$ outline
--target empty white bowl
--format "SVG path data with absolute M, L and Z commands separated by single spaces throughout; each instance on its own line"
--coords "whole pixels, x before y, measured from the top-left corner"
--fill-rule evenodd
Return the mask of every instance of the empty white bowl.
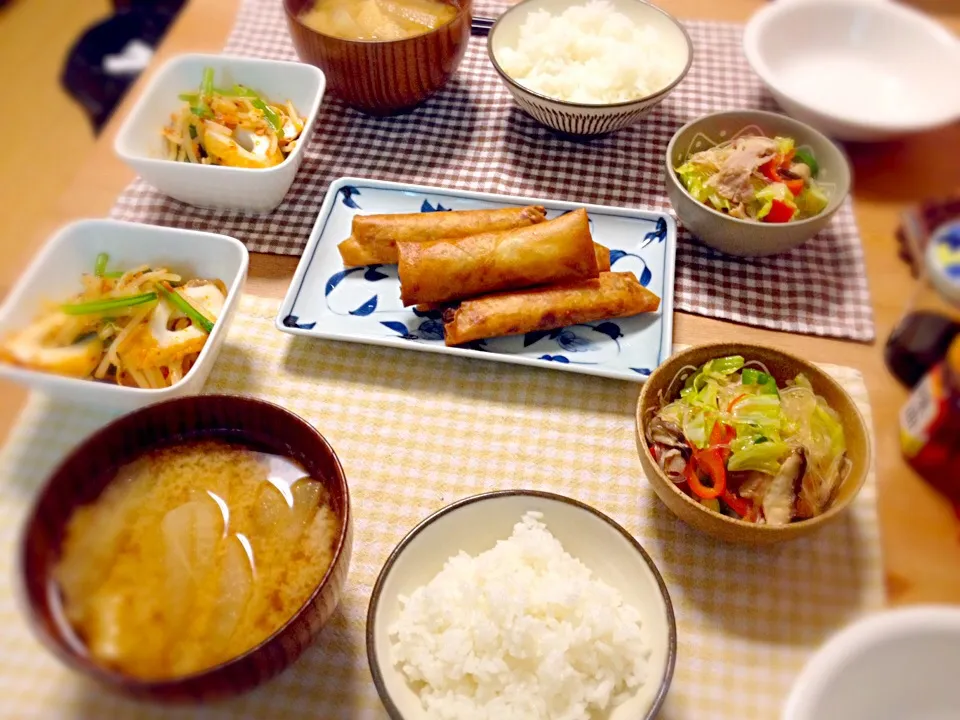
M 628 532 L 603 513 L 573 499 L 550 493 L 521 490 L 504 490 L 468 497 L 441 509 L 420 523 L 403 539 L 389 557 L 374 586 L 367 616 L 367 655 L 374 683 L 392 720 L 427 720 L 420 700 L 391 659 L 389 629 L 400 615 L 398 598 L 429 582 L 443 567 L 447 560 L 462 550 L 474 556 L 495 546 L 497 541 L 509 538 L 516 524 L 527 511 L 539 511 L 549 532 L 559 540 L 566 552 L 583 562 L 597 577 L 619 591 L 625 602 L 639 610 L 645 642 L 650 651 L 647 679 L 637 693 L 604 717 L 608 720 L 641 720 L 655 717 L 665 697 L 672 678 L 676 653 L 676 626 L 669 593 L 651 558 Z
M 960 666 L 960 607 L 919 606 L 881 612 L 855 623 L 831 638 L 809 661 L 794 684 L 783 711 L 782 720 L 950 720 L 960 717 L 960 704 L 956 693 L 957 671 Z
M 23 328 L 36 318 L 46 302 L 64 302 L 82 289 L 81 274 L 92 272 L 97 254 L 108 253 L 111 269 L 129 268 L 144 264 L 163 264 L 186 277 L 219 278 L 227 286 L 228 293 L 222 312 L 194 365 L 178 384 L 162 389 L 142 389 L 62 376 L 0 363 L 0 377 L 4 377 L 54 397 L 94 406 L 130 410 L 174 397 L 199 393 L 213 366 L 236 310 L 248 267 L 248 252 L 241 242 L 223 235 L 109 220 L 81 220 L 65 226 L 42 248 L 0 308 L 0 339 Z
M 609 0 L 616 11 L 628 17 L 635 23 L 653 27 L 659 34 L 661 45 L 659 52 L 662 59 L 673 64 L 676 69 L 676 75 L 669 85 L 647 96 L 623 102 L 607 104 L 587 104 L 565 101 L 543 95 L 521 84 L 503 69 L 498 58 L 503 49 L 516 46 L 522 26 L 531 12 L 544 10 L 556 15 L 573 5 L 581 5 L 583 0 L 523 0 L 501 14 L 489 32 L 488 51 L 492 64 L 518 105 L 537 121 L 561 133 L 581 137 L 591 137 L 615 131 L 633 124 L 643 118 L 662 102 L 683 79 L 689 70 L 693 59 L 693 45 L 682 24 L 661 9 L 643 0 Z
M 196 206 L 254 212 L 269 212 L 279 205 L 292 184 L 313 131 L 316 117 L 325 89 L 325 77 L 320 69 L 308 64 L 217 55 L 187 54 L 173 58 L 160 68 L 151 80 L 119 131 L 114 148 L 119 157 L 149 183 L 165 194 L 179 201 Z M 214 84 L 219 86 L 241 84 L 256 91 L 269 101 L 283 104 L 289 99 L 306 122 L 301 137 L 293 151 L 280 165 L 262 169 L 206 165 L 172 161 L 164 157 L 161 130 L 184 104 L 177 95 L 197 90 L 206 67 L 212 67 L 215 72 Z
M 916 10 L 888 0 L 779 0 L 765 5 L 748 21 L 742 42 L 748 62 L 787 113 L 827 134 L 843 140 L 881 140 L 946 125 L 960 118 L 960 86 L 956 78 L 960 65 L 960 41 L 943 26 Z

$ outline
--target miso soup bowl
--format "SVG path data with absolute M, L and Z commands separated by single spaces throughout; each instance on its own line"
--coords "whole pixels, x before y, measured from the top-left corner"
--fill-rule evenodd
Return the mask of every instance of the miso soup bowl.
M 346 479 L 333 447 L 306 421 L 277 405 L 250 398 L 219 394 L 175 399 L 150 406 L 118 419 L 87 439 L 65 459 L 43 486 L 25 524 L 20 549 L 19 586 L 21 603 L 33 631 L 43 645 L 68 667 L 111 689 L 139 699 L 169 702 L 207 701 L 247 691 L 280 672 L 297 659 L 317 637 L 340 601 L 347 575 L 352 545 L 352 516 Z M 114 477 L 117 468 L 152 449 L 181 442 L 224 437 L 248 445 L 253 449 L 285 456 L 299 462 L 312 477 L 324 483 L 341 528 L 330 566 L 302 606 L 267 639 L 237 657 L 203 671 L 171 679 L 148 681 L 110 669 L 94 660 L 65 623 L 59 590 L 53 580 L 53 570 L 59 559 L 65 527 L 75 508 L 94 501 Z
M 846 513 L 863 486 L 871 467 L 872 455 L 870 436 L 867 426 L 853 399 L 828 373 L 814 364 L 792 355 L 766 346 L 743 343 L 723 342 L 695 346 L 673 355 L 654 371 L 644 385 L 639 398 L 636 413 L 636 441 L 642 468 L 647 481 L 664 504 L 682 521 L 700 531 L 723 541 L 751 545 L 769 545 L 791 540 L 807 535 L 838 519 Z M 652 453 L 646 438 L 646 425 L 660 405 L 660 397 L 666 402 L 676 398 L 665 396 L 669 389 L 678 394 L 680 386 L 673 381 L 690 367 L 698 368 L 710 360 L 739 354 L 747 361 L 759 361 L 765 365 L 781 387 L 801 373 L 809 379 L 814 391 L 825 399 L 838 414 L 843 426 L 851 468 L 836 494 L 834 501 L 823 514 L 813 518 L 782 525 L 763 525 L 732 518 L 713 511 L 685 494 L 660 468 Z
M 293 44 L 300 59 L 318 67 L 324 72 L 330 92 L 352 108 L 369 115 L 380 116 L 397 114 L 413 109 L 445 85 L 457 70 L 465 53 L 470 35 L 472 0 L 443 0 L 456 7 L 457 13 L 452 21 L 430 32 L 409 38 L 389 41 L 355 41 L 324 34 L 304 24 L 299 17 L 314 4 L 314 0 L 282 0 Z

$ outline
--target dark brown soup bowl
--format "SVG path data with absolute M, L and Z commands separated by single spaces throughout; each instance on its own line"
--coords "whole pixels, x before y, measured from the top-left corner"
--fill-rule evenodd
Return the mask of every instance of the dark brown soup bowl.
M 313 5 L 314 0 L 283 0 L 292 41 L 300 59 L 322 69 L 326 77 L 327 89 L 349 106 L 367 114 L 380 116 L 400 113 L 414 108 L 447 83 L 457 69 L 465 53 L 470 35 L 472 0 L 444 0 L 459 10 L 452 21 L 430 32 L 409 38 L 390 41 L 361 41 L 347 40 L 320 33 L 301 22 L 299 16 Z
M 38 639 L 66 665 L 111 688 L 136 698 L 172 702 L 209 700 L 243 692 L 272 677 L 296 660 L 315 638 L 337 608 L 345 584 L 352 547 L 352 521 L 347 481 L 333 448 L 307 421 L 274 404 L 240 396 L 209 395 L 180 398 L 152 405 L 118 419 L 86 440 L 63 461 L 44 485 L 28 517 L 21 544 L 20 568 L 22 604 Z M 233 659 L 203 671 L 171 679 L 149 681 L 127 675 L 97 663 L 69 631 L 60 608 L 60 593 L 52 578 L 68 520 L 76 507 L 94 501 L 113 478 L 118 467 L 155 448 L 186 441 L 215 438 L 233 441 L 257 450 L 286 456 L 299 462 L 313 478 L 324 482 L 341 528 L 330 567 L 302 607 L 268 639 Z

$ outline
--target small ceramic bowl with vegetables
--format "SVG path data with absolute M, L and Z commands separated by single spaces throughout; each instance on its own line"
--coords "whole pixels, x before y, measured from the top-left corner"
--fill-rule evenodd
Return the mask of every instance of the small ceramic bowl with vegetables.
M 682 127 L 672 138 L 666 150 L 664 170 L 668 196 L 681 223 L 705 244 L 730 255 L 758 256 L 782 253 L 802 245 L 826 227 L 849 193 L 851 181 L 850 165 L 841 150 L 825 136 L 805 124 L 779 114 L 759 111 L 730 111 L 704 116 Z
M 57 398 L 94 406 L 130 410 L 174 397 L 199 393 L 210 373 L 235 312 L 248 267 L 248 252 L 241 242 L 224 235 L 109 220 L 81 220 L 64 227 L 41 250 L 0 307 L 0 376 Z
M 280 204 L 293 182 L 312 132 L 325 88 L 325 78 L 321 69 L 300 63 L 218 55 L 188 54 L 172 58 L 157 71 L 121 127 L 113 147 L 120 158 L 156 189 L 178 201 L 197 206 L 255 212 L 270 212 Z
M 846 510 L 863 485 L 870 467 L 871 451 L 868 430 L 852 398 L 827 373 L 811 363 L 775 349 L 740 343 L 719 343 L 692 347 L 671 357 L 654 372 L 643 387 L 637 407 L 637 445 L 645 475 L 662 501 L 683 521 L 719 539 L 750 544 L 771 544 L 804 535 L 839 517 Z

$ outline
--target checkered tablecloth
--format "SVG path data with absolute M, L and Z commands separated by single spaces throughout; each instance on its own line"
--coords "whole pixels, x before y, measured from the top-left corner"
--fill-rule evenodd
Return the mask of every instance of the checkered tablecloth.
M 695 61 L 687 78 L 654 113 L 638 125 L 602 139 L 581 143 L 559 139 L 522 112 L 515 104 L 488 61 L 485 38 L 472 38 L 458 74 L 445 89 L 412 114 L 386 119 L 369 118 L 347 108 L 330 95 L 326 97 L 301 169 L 282 206 L 267 216 L 192 208 L 162 195 L 138 179 L 119 198 L 111 216 L 119 219 L 215 231 L 235 236 L 254 251 L 298 255 L 302 252 L 329 182 L 343 175 L 637 208 L 670 210 L 661 175 L 662 157 L 670 137 L 684 122 L 714 111 L 743 108 L 776 109 L 773 102 L 742 56 L 740 25 L 693 21 L 685 23 L 695 46 Z M 742 260 L 726 257 L 696 242 L 681 228 L 677 262 L 676 309 L 767 328 L 868 341 L 874 339 L 874 325 L 861 245 L 850 202 L 846 201 L 826 231 L 800 249 L 775 258 Z M 280 0 L 245 0 L 226 48 L 226 53 L 295 61 Z M 475 14 L 496 14 L 503 5 L 491 0 L 475 4 Z
M 772 720 L 804 661 L 832 630 L 883 604 L 883 591 L 874 476 L 870 476 L 847 516 L 817 534 L 776 548 L 751 548 L 720 544 L 686 527 L 665 508 L 643 478 L 634 443 L 635 385 L 592 377 L 411 351 L 280 335 L 273 326 L 277 303 L 245 296 L 205 392 L 242 393 L 282 404 L 312 422 L 336 449 L 348 479 L 355 516 L 354 554 L 341 607 L 315 644 L 287 671 L 248 695 L 202 708 L 171 709 L 119 699 L 61 667 L 31 636 L 15 603 L 10 581 L 0 585 L 0 717 L 13 719 L 152 720 L 165 717 L 201 720 L 361 720 L 386 718 L 368 671 L 364 645 L 365 614 L 373 582 L 392 548 L 422 518 L 456 499 L 492 489 L 521 488 L 554 491 L 583 501 L 612 516 L 639 540 L 662 572 L 676 610 L 679 645 L 674 681 L 661 717 L 665 720 Z M 18 534 L 31 497 L 64 453 L 113 416 L 108 412 L 33 398 L 0 457 L 0 570 L 13 582 Z M 853 397 L 871 426 L 866 388 L 859 373 L 846 367 L 825 367 Z

